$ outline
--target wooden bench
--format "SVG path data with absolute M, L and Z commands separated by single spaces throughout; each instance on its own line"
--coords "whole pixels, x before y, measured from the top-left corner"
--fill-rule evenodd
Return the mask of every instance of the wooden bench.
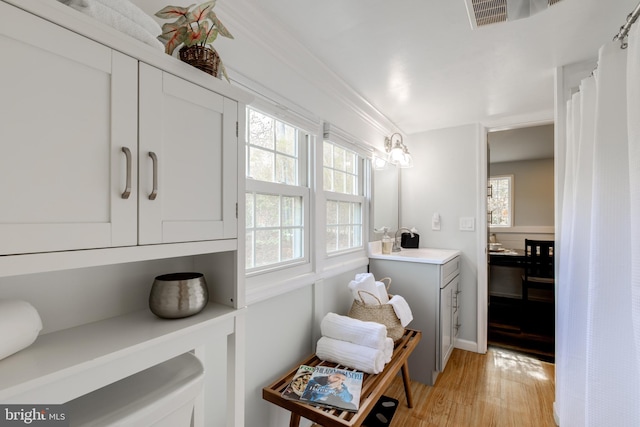
M 299 365 L 339 367 L 349 369 L 341 365 L 320 360 L 314 354 L 297 365 L 289 372 L 267 387 L 263 387 L 263 399 L 291 411 L 290 427 L 298 427 L 302 416 L 324 427 L 356 427 L 361 426 L 367 416 L 401 369 L 408 408 L 413 408 L 413 403 L 407 359 L 421 339 L 421 331 L 407 329 L 402 337 L 396 344 L 391 360 L 380 374 L 375 375 L 365 374 L 364 377 L 359 410 L 355 412 L 342 411 L 337 409 L 324 408 L 282 398 L 282 392 L 291 381 Z

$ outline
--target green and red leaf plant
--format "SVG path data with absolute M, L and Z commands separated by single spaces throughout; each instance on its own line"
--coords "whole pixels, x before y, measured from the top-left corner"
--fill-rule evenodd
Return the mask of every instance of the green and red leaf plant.
M 171 56 L 176 48 L 182 45 L 189 47 L 195 45 L 205 47 L 209 47 L 214 50 L 213 43 L 219 35 L 232 39 L 233 37 L 226 27 L 221 22 L 213 11 L 217 0 L 208 1 L 196 6 L 195 4 L 186 7 L 178 6 L 166 6 L 154 15 L 162 19 L 176 19 L 172 22 L 166 23 L 162 26 L 162 34 L 157 38 L 165 44 L 165 52 Z M 220 64 L 221 70 L 226 79 L 229 80 L 224 66 L 221 60 Z

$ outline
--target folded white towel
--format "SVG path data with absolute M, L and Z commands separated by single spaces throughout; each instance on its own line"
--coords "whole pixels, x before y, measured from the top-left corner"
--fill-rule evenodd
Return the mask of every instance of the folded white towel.
M 383 304 L 387 303 L 389 300 L 387 288 L 384 282 L 376 281 L 377 294 L 380 299 L 380 302 Z
M 41 319 L 37 311 L 30 303 L 21 300 L 5 299 L 0 299 L 0 338 L 0 360 L 29 346 L 35 341 L 42 328 L 42 324 Z
M 341 364 L 353 369 L 372 374 L 378 374 L 384 369 L 385 361 L 385 357 L 383 351 L 355 344 L 345 341 L 336 340 L 328 337 L 322 337 L 317 341 L 316 353 L 317 357 L 323 360 Z
M 364 321 L 330 312 L 322 319 L 320 327 L 322 335 L 330 338 L 348 342 L 381 350 L 385 348 L 387 336 L 387 330 L 386 326 L 380 323 Z
M 413 320 L 413 316 L 410 308 L 406 300 L 402 296 L 398 295 L 394 295 L 389 301 L 389 304 L 393 307 L 394 311 L 398 317 L 402 326 L 405 327 Z
M 130 16 L 112 8 L 97 0 L 58 0 L 61 2 L 117 30 L 135 38 L 153 47 L 164 50 L 164 45 L 156 38 L 161 32 L 154 35 Z
M 147 32 L 156 37 L 162 33 L 162 29 L 159 23 L 157 22 L 149 15 L 129 0 L 95 0 L 121 14 L 130 18 L 134 22 L 144 28 Z
M 385 302 L 384 299 L 388 300 L 388 296 L 386 296 L 386 288 L 382 296 L 380 294 L 380 290 L 372 273 L 361 273 L 360 274 L 356 274 L 355 279 L 351 281 L 348 286 L 352 293 L 354 299 L 362 302 L 366 305 L 378 305 Z M 363 291 L 365 292 L 358 292 Z

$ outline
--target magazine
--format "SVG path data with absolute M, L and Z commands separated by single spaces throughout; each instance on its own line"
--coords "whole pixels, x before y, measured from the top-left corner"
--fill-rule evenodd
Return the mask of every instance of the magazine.
M 353 412 L 356 412 L 359 408 L 362 385 L 364 375 L 362 372 L 322 366 L 316 366 L 299 400 L 310 404 L 335 408 Z
M 290 400 L 300 400 L 300 399 L 315 368 L 312 366 L 305 365 L 301 365 L 298 369 L 294 375 L 292 380 L 282 393 L 283 398 Z

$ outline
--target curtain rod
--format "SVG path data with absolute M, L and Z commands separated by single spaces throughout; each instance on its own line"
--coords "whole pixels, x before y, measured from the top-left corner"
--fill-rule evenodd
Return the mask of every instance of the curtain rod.
M 640 13 L 640 2 L 631 13 L 627 17 L 627 19 L 624 25 L 620 27 L 618 34 L 612 40 L 621 40 L 621 49 L 627 49 L 627 44 L 625 40 L 631 27 L 636 21 Z

